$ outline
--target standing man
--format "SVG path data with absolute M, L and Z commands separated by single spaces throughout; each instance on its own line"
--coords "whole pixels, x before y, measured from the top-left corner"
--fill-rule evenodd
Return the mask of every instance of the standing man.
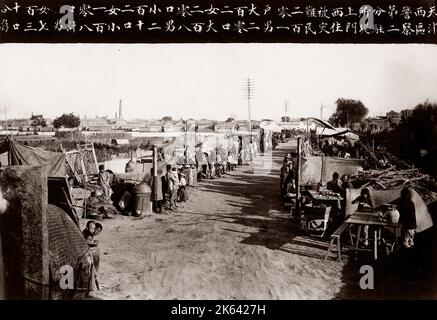
M 158 168 L 158 175 L 157 175 L 155 183 L 157 184 L 156 187 L 156 195 L 153 191 L 151 197 L 153 208 L 155 213 L 162 213 L 163 196 L 162 187 L 162 181 L 160 175 L 161 173 Z M 150 185 L 152 189 L 153 187 L 153 180 L 154 168 L 152 167 L 150 171 L 151 177 L 151 181 Z
M 398 208 L 400 215 L 399 221 L 402 225 L 402 239 L 404 248 L 409 249 L 413 247 L 414 243 L 415 231 L 417 227 L 416 219 L 415 206 L 413 200 L 412 202 L 412 197 L 411 190 L 407 188 L 403 188 L 401 192 L 401 200 Z
M 344 193 L 344 190 L 341 185 L 342 185 L 342 183 L 337 172 L 334 172 L 333 177 L 333 179 L 327 183 L 327 189 L 328 189 L 336 193 L 338 193 L 341 195 L 345 194 Z
M 167 171 L 166 175 L 168 188 L 168 192 L 170 195 L 170 203 L 169 210 L 176 210 L 177 206 L 176 204 L 178 187 L 179 184 L 177 175 L 176 168 L 172 168 L 171 165 L 167 165 Z
M 105 171 L 105 169 L 104 165 L 100 165 L 99 168 L 98 185 L 102 188 L 105 195 L 108 199 L 110 199 L 112 194 L 111 183 L 111 175 L 109 172 Z

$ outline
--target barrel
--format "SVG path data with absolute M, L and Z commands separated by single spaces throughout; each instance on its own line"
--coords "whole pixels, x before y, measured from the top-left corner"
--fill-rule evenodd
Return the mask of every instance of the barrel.
M 152 212 L 151 199 L 151 194 L 152 190 L 151 189 L 147 184 L 143 183 L 136 185 L 133 188 L 133 213 L 138 216 L 142 215 L 143 214 L 151 214 Z

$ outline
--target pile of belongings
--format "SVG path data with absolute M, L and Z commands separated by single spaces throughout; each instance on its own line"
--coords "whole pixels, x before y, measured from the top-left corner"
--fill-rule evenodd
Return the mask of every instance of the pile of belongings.
M 86 217 L 92 219 L 96 219 L 111 218 L 119 213 L 117 209 L 114 206 L 111 199 L 98 189 L 91 192 L 91 196 L 86 200 Z

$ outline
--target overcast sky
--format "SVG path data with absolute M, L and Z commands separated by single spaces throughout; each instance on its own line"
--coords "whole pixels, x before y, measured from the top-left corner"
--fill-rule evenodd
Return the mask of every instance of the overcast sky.
M 323 102 L 325 119 L 335 111 L 335 100 L 341 97 L 361 100 L 373 116 L 392 110 L 399 111 L 406 108 L 411 108 L 427 99 L 437 103 L 437 45 L 328 45 L 276 44 L 168 44 L 134 45 L 80 44 L 76 45 L 54 44 L 0 44 L 0 117 L 4 119 L 4 108 L 6 104 L 8 118 L 19 117 L 29 117 L 32 112 L 52 118 L 63 113 L 74 112 L 81 116 L 107 115 L 113 117 L 118 108 L 118 101 L 122 98 L 124 118 L 160 118 L 167 115 L 177 118 L 206 118 L 224 120 L 231 115 L 239 119 L 247 118 L 248 108 L 244 93 L 244 81 L 249 76 L 255 84 L 255 96 L 252 102 L 252 119 L 270 118 L 279 119 L 284 111 L 284 100 L 289 99 L 291 117 L 320 116 L 320 107 Z

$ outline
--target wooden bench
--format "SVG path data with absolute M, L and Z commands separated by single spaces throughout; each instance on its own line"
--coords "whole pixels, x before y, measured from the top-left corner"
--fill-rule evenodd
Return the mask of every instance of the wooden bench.
M 309 226 L 311 221 L 316 220 L 323 220 L 324 222 L 323 230 L 321 234 L 319 236 L 321 237 L 326 230 L 327 222 L 328 222 L 330 213 L 331 207 L 315 207 L 306 205 L 304 211 L 304 215 L 302 219 L 301 228 L 301 230 L 307 232 L 305 233 L 309 233 Z
M 284 206 L 285 208 L 289 207 L 293 207 L 295 205 L 296 195 L 295 193 L 286 193 L 286 194 L 283 199 L 284 199 Z
M 349 224 L 345 222 L 331 235 L 330 245 L 329 243 L 329 245 L 326 253 L 325 260 L 328 258 L 329 254 L 332 250 L 331 251 L 332 247 L 337 251 L 337 256 L 339 261 L 341 262 L 341 236 L 344 231 L 349 228 Z

